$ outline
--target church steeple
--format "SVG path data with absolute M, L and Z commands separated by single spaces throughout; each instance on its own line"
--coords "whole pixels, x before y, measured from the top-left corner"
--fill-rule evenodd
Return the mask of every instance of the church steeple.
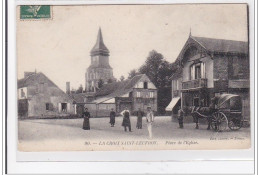
M 109 56 L 109 51 L 105 45 L 103 41 L 102 32 L 101 33 L 101 29 L 100 27 L 98 32 L 96 44 L 94 46 L 91 51 L 91 56 L 100 55 Z
M 111 81 L 111 80 L 114 81 L 115 79 L 113 76 L 113 70 L 111 66 L 109 64 L 109 51 L 105 45 L 103 39 L 101 29 L 100 27 L 99 29 L 96 42 L 90 53 L 91 53 L 91 63 L 89 67 L 87 68 L 85 76 L 85 83 L 87 92 L 96 92 L 96 89 L 100 88 L 99 87 L 99 82 L 102 80 L 104 84 L 105 84 Z

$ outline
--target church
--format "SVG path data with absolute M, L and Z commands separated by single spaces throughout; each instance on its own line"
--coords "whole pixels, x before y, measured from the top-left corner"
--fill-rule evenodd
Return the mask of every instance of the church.
M 113 82 L 115 79 L 113 75 L 113 70 L 111 66 L 109 64 L 109 52 L 108 48 L 104 44 L 102 35 L 101 28 L 99 28 L 96 44 L 95 44 L 90 53 L 91 59 L 91 63 L 89 67 L 87 68 L 85 76 L 85 84 L 86 92 L 92 93 L 91 92 L 95 93 L 99 88 L 99 83 L 106 84 L 109 82 Z
M 92 116 L 96 117 L 100 117 L 109 116 L 110 110 L 113 108 L 118 114 L 127 107 L 131 111 L 137 111 L 139 108 L 145 111 L 149 105 L 155 113 L 157 110 L 157 89 L 146 74 L 139 74 L 130 79 L 128 79 L 121 81 L 116 81 L 113 75 L 113 70 L 109 63 L 109 56 L 110 52 L 104 43 L 102 33 L 100 27 L 99 29 L 96 42 L 94 46 L 90 52 L 91 60 L 91 64 L 87 69 L 85 75 L 85 81 L 86 93 L 76 94 L 71 94 L 77 109 L 77 114 L 81 116 L 84 107 L 87 107 Z

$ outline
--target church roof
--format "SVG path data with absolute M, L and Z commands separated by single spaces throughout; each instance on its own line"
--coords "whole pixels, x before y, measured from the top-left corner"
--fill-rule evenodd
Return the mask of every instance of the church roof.
M 91 55 L 103 54 L 104 55 L 109 55 L 109 51 L 105 45 L 103 41 L 102 32 L 101 33 L 101 28 L 99 28 L 97 39 L 96 43 L 92 49 L 91 51 Z

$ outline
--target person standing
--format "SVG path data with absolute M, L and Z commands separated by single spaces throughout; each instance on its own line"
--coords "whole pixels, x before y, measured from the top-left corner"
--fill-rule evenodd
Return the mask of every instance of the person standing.
M 114 110 L 113 109 L 112 107 L 110 114 L 110 121 L 111 127 L 114 127 L 115 122 L 115 118 L 116 114 Z
M 144 112 L 140 110 L 142 109 L 140 108 L 139 108 L 136 114 L 137 116 L 137 121 L 136 128 L 138 129 L 142 129 L 142 119 L 144 115 Z
M 154 115 L 151 109 L 151 107 L 147 107 L 147 112 L 146 116 L 147 124 L 147 128 L 149 133 L 149 137 L 151 140 L 152 136 L 152 124 L 154 120 Z
M 83 114 L 82 113 L 84 120 L 83 125 L 83 129 L 86 130 L 90 130 L 90 121 L 89 123 L 90 113 L 88 112 L 88 108 L 85 108 Z
M 178 118 L 179 124 L 179 128 L 183 128 L 183 122 L 184 112 L 182 108 L 181 110 L 181 106 L 178 111 Z
M 123 116 L 123 120 L 122 125 L 124 127 L 125 133 L 127 130 L 127 128 L 128 126 L 129 132 L 132 132 L 131 129 L 130 114 L 129 109 L 128 111 L 127 106 L 123 112 L 122 111 Z

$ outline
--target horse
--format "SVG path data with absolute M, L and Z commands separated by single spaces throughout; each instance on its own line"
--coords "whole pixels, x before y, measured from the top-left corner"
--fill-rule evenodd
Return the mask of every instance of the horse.
M 206 118 L 208 123 L 207 131 L 208 130 L 210 130 L 211 122 L 212 117 L 211 117 L 213 113 L 214 112 L 212 108 L 208 107 L 200 107 L 192 106 L 191 109 L 191 114 L 193 118 L 194 122 L 195 124 L 196 122 L 196 126 L 195 129 L 199 129 L 199 119 L 203 119 Z

